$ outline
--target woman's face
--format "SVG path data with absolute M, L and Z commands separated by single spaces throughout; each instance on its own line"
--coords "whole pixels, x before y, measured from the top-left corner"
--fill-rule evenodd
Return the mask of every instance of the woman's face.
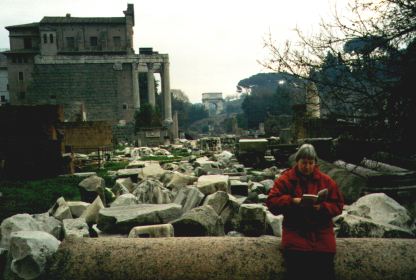
M 308 175 L 312 174 L 313 171 L 316 163 L 315 164 L 315 160 L 313 159 L 301 158 L 303 159 L 299 159 L 297 163 L 298 170 L 304 175 Z

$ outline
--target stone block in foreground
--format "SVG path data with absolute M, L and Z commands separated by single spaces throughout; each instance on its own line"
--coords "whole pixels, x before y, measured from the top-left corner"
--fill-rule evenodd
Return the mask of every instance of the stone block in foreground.
M 142 225 L 165 224 L 181 216 L 182 212 L 181 205 L 173 203 L 168 204 L 140 204 L 133 206 L 120 206 L 100 209 L 97 221 L 97 227 L 104 232 L 109 233 L 113 233 L 128 234 L 133 227 Z

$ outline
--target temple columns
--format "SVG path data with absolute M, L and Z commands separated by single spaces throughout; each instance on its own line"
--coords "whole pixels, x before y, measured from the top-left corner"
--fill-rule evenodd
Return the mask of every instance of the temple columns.
M 140 101 L 139 82 L 139 76 L 138 65 L 137 63 L 133 63 L 132 66 L 132 72 L 133 90 L 133 102 L 134 110 L 137 111 L 140 109 Z
M 154 107 L 156 106 L 155 95 L 154 73 L 153 65 L 152 63 L 147 63 L 148 70 L 147 74 L 148 92 L 148 102 Z
M 173 117 L 173 124 L 172 133 L 173 139 L 178 139 L 179 137 L 179 130 L 178 115 L 178 111 L 175 111 Z
M 163 66 L 161 73 L 162 83 L 162 87 L 164 110 L 164 121 L 165 125 L 170 125 L 172 122 L 172 113 L 171 96 L 170 87 L 169 66 L 169 62 L 165 62 L 164 61 Z

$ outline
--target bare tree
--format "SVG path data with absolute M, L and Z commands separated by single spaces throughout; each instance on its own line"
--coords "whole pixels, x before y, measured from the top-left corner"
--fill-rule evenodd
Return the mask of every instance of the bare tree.
M 275 42 L 270 34 L 264 41 L 265 46 L 269 51 L 270 57 L 266 60 L 260 62 L 263 66 L 277 72 L 286 72 L 300 78 L 312 81 L 316 84 L 319 91 L 322 109 L 326 110 L 327 114 L 348 119 L 360 119 L 368 125 L 379 126 L 393 126 L 393 119 L 397 117 L 397 104 L 403 101 L 397 91 L 397 85 L 402 82 L 402 74 L 404 59 L 413 58 L 409 53 L 414 47 L 416 40 L 416 0 L 381 0 L 377 1 L 363 0 L 354 0 L 349 3 L 349 16 L 341 16 L 338 12 L 338 8 L 334 7 L 332 20 L 321 20 L 319 33 L 309 36 L 297 28 L 295 30 L 299 39 L 295 42 L 287 41 L 283 43 Z

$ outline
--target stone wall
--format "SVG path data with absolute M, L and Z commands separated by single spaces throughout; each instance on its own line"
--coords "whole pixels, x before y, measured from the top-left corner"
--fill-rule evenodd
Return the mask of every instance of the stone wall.
M 12 58 L 8 58 L 8 80 L 9 84 L 10 100 L 11 104 L 16 105 L 27 105 L 25 98 L 22 98 L 21 93 L 24 93 L 24 96 L 27 96 L 27 90 L 28 84 L 30 84 L 32 80 L 33 64 L 33 57 L 28 56 L 26 59 L 27 63 L 19 63 L 13 62 Z M 19 72 L 23 72 L 23 80 L 19 80 Z M 23 60 L 23 57 L 19 58 Z
M 165 129 L 161 127 L 157 127 L 155 128 L 145 128 L 139 129 L 141 130 L 137 132 L 138 145 L 141 146 L 157 146 L 162 145 L 165 143 L 165 139 L 168 135 L 166 129 Z
M 131 122 L 124 125 L 119 125 L 121 124 L 114 125 L 112 129 L 113 133 L 113 135 L 114 145 L 121 144 L 119 143 L 126 142 L 132 144 L 134 144 L 136 139 L 134 129 L 134 123 Z
M 132 121 L 134 114 L 134 108 L 129 105 L 133 104 L 131 65 L 127 63 L 118 65 L 122 67 L 117 67 L 113 64 L 49 64 L 42 65 L 36 64 L 33 73 L 33 81 L 29 87 L 26 99 L 28 104 L 49 104 L 54 103 L 63 105 L 65 114 L 65 120 L 71 121 L 76 119 L 76 116 L 71 115 L 71 106 L 74 102 L 83 104 L 86 115 L 88 121 L 112 121 L 114 124 L 120 120 Z
M 85 152 L 88 150 L 94 151 L 98 148 L 112 148 L 112 127 L 110 123 L 106 122 L 70 122 L 66 123 L 62 123 L 58 126 L 63 132 L 63 146 L 71 146 L 73 152 Z

